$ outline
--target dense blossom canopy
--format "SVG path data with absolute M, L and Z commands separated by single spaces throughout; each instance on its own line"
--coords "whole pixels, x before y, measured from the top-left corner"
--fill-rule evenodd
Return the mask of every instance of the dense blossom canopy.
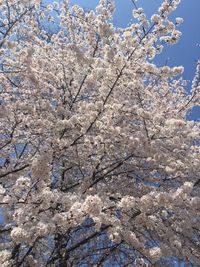
M 168 266 L 172 258 L 185 261 L 197 266 L 200 261 L 200 247 L 199 243 L 200 225 L 200 204 L 199 175 L 200 169 L 199 122 L 186 120 L 187 113 L 194 106 L 199 104 L 199 81 L 200 63 L 198 63 L 190 94 L 185 91 L 186 83 L 180 76 L 184 67 L 159 67 L 152 63 L 152 59 L 161 52 L 164 46 L 177 43 L 182 33 L 176 29 L 183 21 L 180 17 L 171 22 L 168 17 L 177 7 L 181 0 L 164 0 L 157 13 L 152 16 L 150 22 L 146 17 L 143 10 L 134 4 L 134 22 L 126 28 L 116 28 L 112 23 L 114 8 L 112 0 L 100 0 L 95 10 L 87 11 L 76 5 L 72 6 L 67 0 L 57 2 L 47 5 L 39 0 L 0 0 L 0 193 L 1 211 L 3 219 L 0 226 L 0 267 L 87 266 Z

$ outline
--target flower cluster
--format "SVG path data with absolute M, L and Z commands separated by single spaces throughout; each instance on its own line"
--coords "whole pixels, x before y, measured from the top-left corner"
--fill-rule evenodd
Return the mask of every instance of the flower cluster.
M 72 5 L 66 0 L 47 4 L 45 1 L 33 1 L 1 0 L 0 5 L 0 97 L 0 198 L 3 221 L 0 225 L 0 236 L 3 244 L 0 248 L 0 266 L 62 266 L 67 263 L 71 266 L 102 266 L 106 265 L 135 266 L 165 266 L 168 256 L 186 260 L 191 259 L 192 263 L 198 265 L 199 259 L 199 217 L 200 127 L 200 122 L 187 121 L 187 113 L 194 106 L 199 104 L 200 96 L 200 65 L 198 61 L 190 95 L 186 90 L 186 82 L 180 77 L 185 68 L 181 66 L 158 66 L 152 62 L 153 58 L 165 48 L 165 44 L 175 44 L 182 35 L 176 28 L 184 21 L 178 17 L 173 21 L 169 16 L 178 6 L 180 0 L 164 0 L 157 12 L 149 21 L 142 8 L 134 8 L 133 13 L 134 21 L 126 28 L 116 28 L 112 23 L 113 13 L 115 8 L 112 0 L 100 0 L 95 10 L 86 11 L 77 5 Z

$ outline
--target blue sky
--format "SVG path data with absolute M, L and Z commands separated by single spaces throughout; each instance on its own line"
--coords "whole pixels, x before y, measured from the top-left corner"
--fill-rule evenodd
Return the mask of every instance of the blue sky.
M 171 16 L 171 20 L 177 17 L 181 17 L 184 19 L 184 23 L 178 28 L 182 33 L 182 37 L 178 44 L 172 46 L 168 46 L 164 49 L 162 54 L 156 57 L 155 62 L 160 65 L 164 65 L 167 59 L 169 66 L 181 65 L 184 66 L 185 70 L 183 76 L 185 80 L 191 81 L 194 75 L 195 70 L 196 66 L 196 62 L 200 57 L 200 45 L 198 48 L 198 44 L 200 44 L 200 31 L 199 27 L 200 23 L 200 0 L 182 0 L 181 3 L 175 12 Z M 115 0 L 116 8 L 114 19 L 114 25 L 121 27 L 126 27 L 131 20 L 132 16 L 133 3 L 129 0 Z M 138 0 L 137 3 L 138 7 L 144 8 L 145 12 L 149 18 L 155 13 L 160 5 L 164 1 L 160 0 Z M 98 3 L 98 0 L 71 0 L 72 3 L 78 4 L 86 9 L 90 9 L 95 7 Z M 200 108 L 196 108 L 190 117 L 191 119 L 200 120 Z

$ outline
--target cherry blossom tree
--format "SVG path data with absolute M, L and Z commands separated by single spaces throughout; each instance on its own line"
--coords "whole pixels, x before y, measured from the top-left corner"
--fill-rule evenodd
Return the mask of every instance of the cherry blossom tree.
M 199 122 L 186 120 L 188 111 L 194 106 L 199 104 L 199 85 L 200 63 L 198 63 L 190 94 L 186 90 L 186 82 L 180 77 L 184 67 L 159 67 L 152 63 L 152 59 L 161 52 L 164 46 L 176 44 L 182 33 L 176 29 L 183 20 L 179 17 L 173 23 L 168 17 L 178 6 L 181 0 L 164 0 L 157 13 L 148 20 L 142 8 L 138 8 L 135 3 L 133 12 L 134 22 L 126 28 L 116 28 L 112 23 L 112 18 L 115 7 L 111 0 L 100 0 L 95 10 L 87 11 L 76 5 L 73 6 L 66 0 L 47 5 L 39 0 L 0 0 L 0 7 L 0 196 L 2 220 L 0 227 L 0 267 L 70 266 L 169 266 L 172 259 L 188 262 L 192 266 L 197 266 L 200 261 L 199 222 L 200 208 L 199 175 L 200 169 Z

